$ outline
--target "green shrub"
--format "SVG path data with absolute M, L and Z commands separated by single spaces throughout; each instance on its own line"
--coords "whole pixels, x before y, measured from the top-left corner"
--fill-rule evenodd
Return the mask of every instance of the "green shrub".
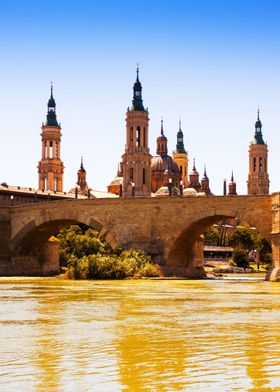
M 119 247 L 112 248 L 98 232 L 92 229 L 83 229 L 78 226 L 71 226 L 70 228 L 61 230 L 58 236 L 61 248 L 60 253 L 60 258 L 62 269 L 68 268 L 68 278 L 79 279 L 111 279 L 138 278 L 148 276 L 159 276 L 159 268 L 155 265 L 151 263 L 151 257 L 141 250 L 124 250 Z
M 249 259 L 248 254 L 246 250 L 240 247 L 238 247 L 234 249 L 233 254 L 233 260 L 236 266 L 244 269 L 248 267 L 249 265 Z

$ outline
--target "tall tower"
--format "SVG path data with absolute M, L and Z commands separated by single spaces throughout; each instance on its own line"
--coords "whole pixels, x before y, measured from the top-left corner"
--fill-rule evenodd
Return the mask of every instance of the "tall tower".
M 237 195 L 236 188 L 236 183 L 233 176 L 233 172 L 232 171 L 231 180 L 228 186 L 228 195 Z
M 45 124 L 44 122 L 41 128 L 42 132 L 41 134 L 42 146 L 42 157 L 38 164 L 39 184 L 39 189 L 47 191 L 54 191 L 63 192 L 63 181 L 64 165 L 60 158 L 61 127 L 56 118 L 56 104 L 53 95 L 53 87 L 51 84 L 51 96 L 47 104 L 48 109 Z
M 77 183 L 76 184 L 80 187 L 81 193 L 88 189 L 86 178 L 86 170 L 84 168 L 83 161 L 83 157 L 81 157 L 81 163 L 80 168 L 77 173 L 78 179 Z
M 188 158 L 188 154 L 184 146 L 184 136 L 181 127 L 181 118 L 179 121 L 179 130 L 177 134 L 177 142 L 175 151 L 173 153 L 173 157 L 180 169 L 181 174 L 184 187 L 188 187 L 189 183 L 188 178 L 188 162 L 189 162 Z
M 248 195 L 262 195 L 269 194 L 269 186 L 268 163 L 268 145 L 264 142 L 262 134 L 262 124 L 259 117 L 259 109 L 258 111 L 257 117 L 257 121 L 255 124 L 255 130 L 254 139 L 249 148 L 249 172 L 247 184 L 248 190 Z
M 197 192 L 199 192 L 201 188 L 201 185 L 199 181 L 199 174 L 196 169 L 195 164 L 195 158 L 193 161 L 193 168 L 189 175 L 189 186 L 190 188 L 194 188 Z
M 139 78 L 139 70 L 137 66 L 137 75 L 133 90 L 134 91 L 131 110 L 128 108 L 126 115 L 126 140 L 125 151 L 122 157 L 123 161 L 123 196 L 151 196 L 151 157 L 148 145 L 148 129 L 149 123 L 148 110 L 144 108 L 142 97 L 142 87 Z
M 203 193 L 204 191 L 206 195 L 211 195 L 211 192 L 209 183 L 209 179 L 206 172 L 206 164 L 204 167 L 204 173 L 202 178 L 201 179 L 201 190 Z

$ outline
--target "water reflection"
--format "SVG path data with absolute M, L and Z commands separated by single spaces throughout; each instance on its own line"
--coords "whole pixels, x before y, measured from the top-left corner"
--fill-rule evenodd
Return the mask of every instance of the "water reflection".
M 280 315 L 280 285 L 268 283 L 247 283 L 196 281 L 134 281 L 112 282 L 76 282 L 51 279 L 8 279 L 0 278 L 0 321 L 1 341 L 0 374 L 3 390 L 50 391 L 199 391 L 280 391 L 279 373 L 280 369 L 280 336 L 278 332 Z

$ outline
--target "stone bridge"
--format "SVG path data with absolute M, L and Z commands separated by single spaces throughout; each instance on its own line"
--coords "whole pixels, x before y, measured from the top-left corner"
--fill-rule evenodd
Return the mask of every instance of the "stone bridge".
M 270 274 L 273 277 L 280 274 L 280 228 L 279 213 L 280 192 L 265 196 L 225 196 L 191 197 L 134 198 L 106 199 L 66 200 L 4 208 L 0 208 L 0 275 L 43 275 L 57 272 L 59 267 L 58 254 L 59 243 L 48 241 L 51 235 L 55 234 L 62 228 L 77 223 L 83 223 L 98 230 L 112 246 L 118 245 L 127 248 L 142 249 L 151 254 L 155 262 L 159 263 L 164 274 L 176 274 L 192 277 L 203 277 L 203 256 L 201 242 L 198 237 L 215 223 L 224 219 L 236 217 L 254 227 L 268 239 L 272 241 L 274 269 Z

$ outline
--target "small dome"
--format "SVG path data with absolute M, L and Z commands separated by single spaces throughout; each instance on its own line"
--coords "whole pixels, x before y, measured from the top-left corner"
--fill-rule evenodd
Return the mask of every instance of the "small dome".
M 187 196 L 185 197 L 192 196 L 197 196 L 197 191 L 193 188 L 185 188 L 183 191 L 183 196 Z
M 161 135 L 157 138 L 157 142 L 160 141 L 166 141 L 167 143 L 167 137 L 163 134 Z
M 199 176 L 199 174 L 195 168 L 193 168 L 189 175 L 194 175 Z
M 118 185 L 122 184 L 123 180 L 123 177 L 115 177 L 112 181 L 110 185 Z
M 154 196 L 156 197 L 161 196 L 169 196 L 169 190 L 167 186 L 163 186 L 161 187 L 157 190 L 157 191 Z
M 166 186 L 161 186 L 154 195 L 155 197 L 164 196 L 168 196 L 170 195 L 169 190 L 170 189 Z M 180 193 L 178 188 L 173 186 L 171 189 L 171 195 L 174 196 L 178 196 Z

